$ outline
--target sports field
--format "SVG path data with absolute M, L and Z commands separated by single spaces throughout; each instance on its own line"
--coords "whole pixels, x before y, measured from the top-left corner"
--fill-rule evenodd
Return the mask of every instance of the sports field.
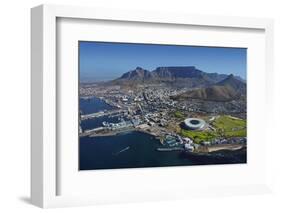
M 208 141 L 212 140 L 216 138 L 240 137 L 246 137 L 246 120 L 244 120 L 226 115 L 222 115 L 215 118 L 215 120 L 208 124 L 214 128 L 214 130 L 212 130 L 208 128 L 205 130 L 201 131 L 197 131 L 187 130 L 182 128 L 180 132 L 182 136 L 191 138 L 195 143 L 200 143 L 204 141 Z

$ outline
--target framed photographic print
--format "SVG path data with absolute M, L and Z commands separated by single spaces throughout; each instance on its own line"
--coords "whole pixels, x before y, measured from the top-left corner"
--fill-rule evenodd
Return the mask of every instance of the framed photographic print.
M 270 122 L 272 102 L 270 94 L 272 74 L 272 21 L 267 19 L 203 16 L 194 16 L 183 14 L 167 14 L 132 11 L 104 10 L 89 8 L 44 5 L 32 9 L 32 163 L 32 180 L 31 197 L 34 204 L 43 207 L 82 205 L 100 203 L 135 202 L 146 200 L 160 200 L 199 196 L 262 193 L 270 191 L 270 173 L 268 155 L 265 148 L 269 146 L 270 128 L 262 123 Z
M 246 163 L 247 147 L 246 108 L 246 63 L 247 49 L 234 47 L 214 47 L 171 45 L 79 41 L 79 115 L 80 130 L 79 139 L 79 170 L 175 166 Z

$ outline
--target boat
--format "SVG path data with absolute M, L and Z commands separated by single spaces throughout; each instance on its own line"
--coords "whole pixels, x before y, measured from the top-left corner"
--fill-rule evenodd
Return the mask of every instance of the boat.
M 103 120 L 102 125 L 105 127 L 109 125 L 109 123 L 105 121 L 104 121 Z

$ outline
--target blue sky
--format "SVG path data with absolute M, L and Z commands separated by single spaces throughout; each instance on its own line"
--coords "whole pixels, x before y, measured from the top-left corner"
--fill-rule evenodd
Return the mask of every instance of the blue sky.
M 114 79 L 126 72 L 134 69 L 138 66 L 151 71 L 160 66 L 195 66 L 202 71 L 211 73 L 214 72 L 226 74 L 234 74 L 246 79 L 246 64 L 247 50 L 244 48 L 225 48 L 190 46 L 162 45 L 148 44 L 137 44 L 102 42 L 91 42 L 79 41 L 79 60 L 80 79 L 82 82 L 99 81 L 104 81 Z

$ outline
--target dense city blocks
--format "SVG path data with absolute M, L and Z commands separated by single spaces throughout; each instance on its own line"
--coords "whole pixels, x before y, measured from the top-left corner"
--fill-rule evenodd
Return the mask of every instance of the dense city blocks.
M 121 73 L 116 77 L 109 80 L 93 81 L 81 81 L 79 87 L 79 110 L 80 170 L 97 169 L 132 168 L 143 167 L 217 164 L 246 163 L 247 135 L 247 112 L 246 81 L 236 73 L 211 73 L 202 70 L 193 65 L 189 66 L 160 66 L 150 70 L 145 69 L 139 66 L 129 71 Z M 246 54 L 246 50 L 242 49 L 240 54 Z M 153 44 L 147 48 L 154 48 Z M 219 51 L 214 48 L 214 52 Z

